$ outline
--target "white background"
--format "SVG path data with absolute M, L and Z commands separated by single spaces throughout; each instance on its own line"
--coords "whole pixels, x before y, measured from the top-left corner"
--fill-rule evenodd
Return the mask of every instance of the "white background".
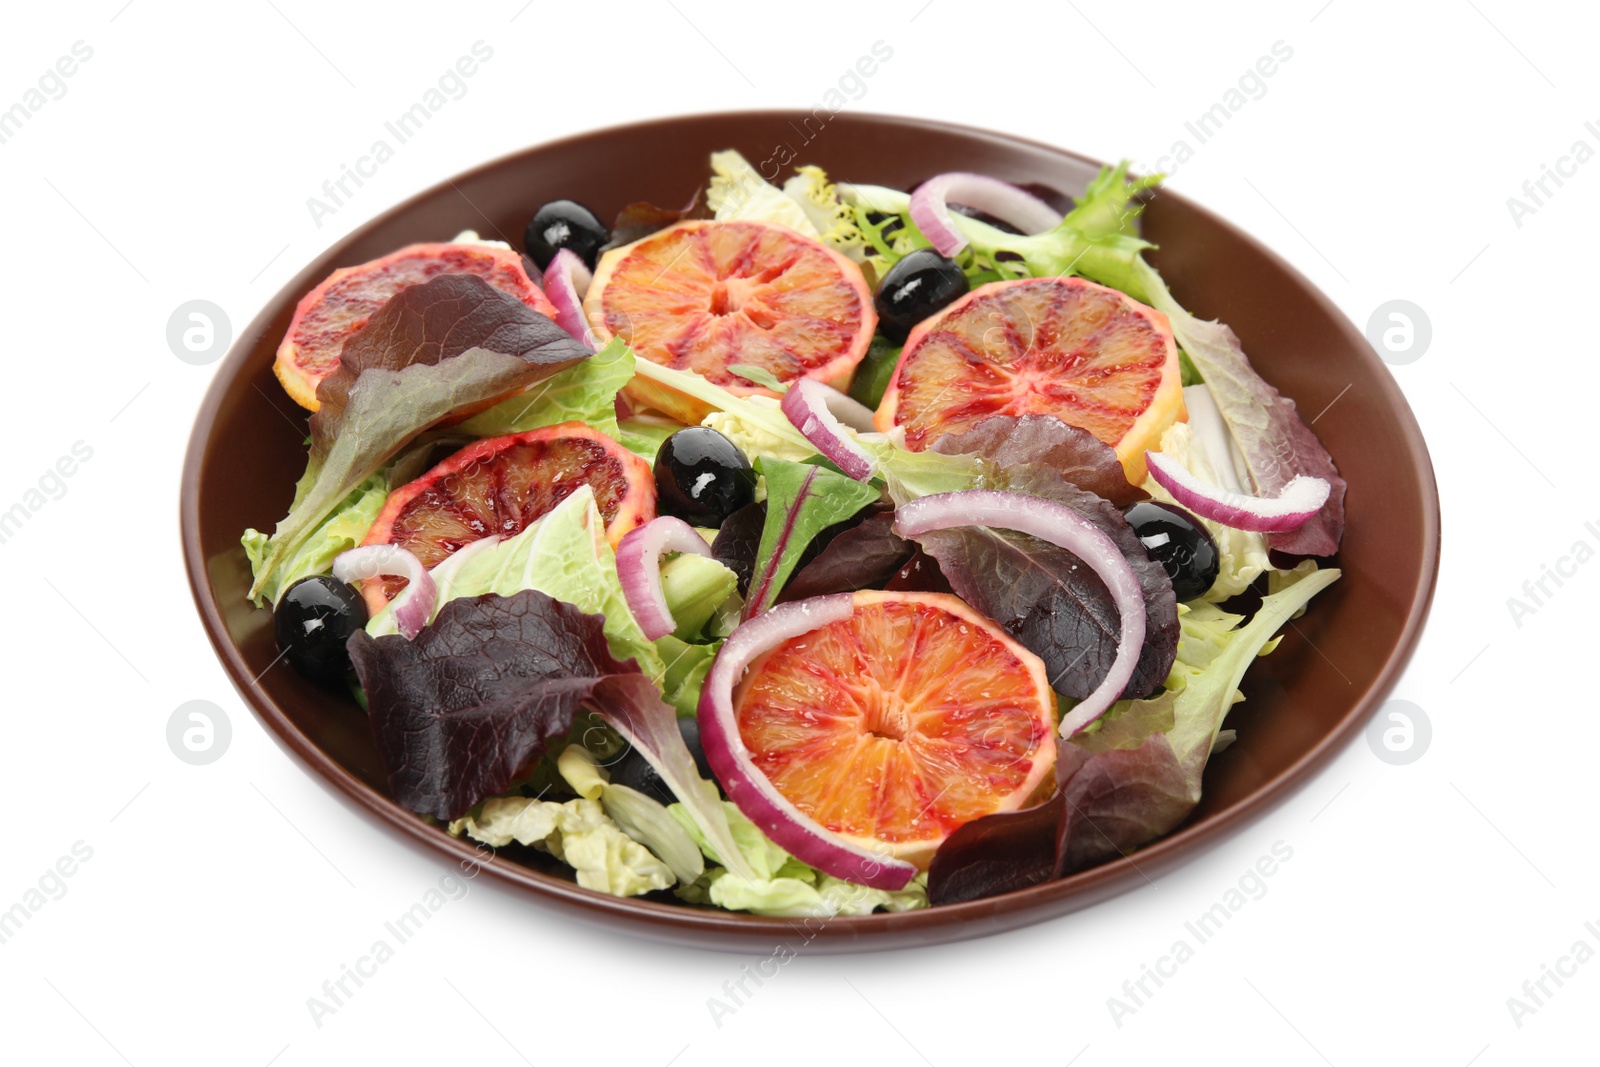
M 0 152 L 7 410 L 0 510 L 20 500 L 77 440 L 94 453 L 18 534 L 2 545 L 6 676 L 0 910 L 12 905 L 80 840 L 93 855 L 0 951 L 0 1045 L 8 1062 L 254 1065 L 345 1062 L 620 1063 L 1045 1063 L 1503 1064 L 1589 1061 L 1600 963 L 1586 964 L 1518 1027 L 1506 1002 L 1600 923 L 1592 829 L 1596 740 L 1592 607 L 1600 564 L 1585 563 L 1518 625 L 1505 602 L 1582 540 L 1600 547 L 1589 418 L 1577 398 L 1594 390 L 1594 258 L 1600 161 L 1585 165 L 1517 226 L 1505 202 L 1598 123 L 1593 16 L 1568 3 L 1304 1 L 1231 5 L 1224 15 L 1186 4 L 737 4 L 676 0 L 620 8 L 512 0 L 473 4 L 101 1 L 10 9 L 0 44 L 0 107 L 10 106 L 80 39 L 94 55 Z M 210 654 L 182 575 L 176 516 L 180 462 L 193 415 L 215 368 L 180 363 L 164 342 L 168 315 L 191 298 L 217 302 L 240 329 L 305 260 L 387 206 L 468 166 L 556 136 L 643 117 L 707 110 L 813 105 L 880 38 L 894 53 L 851 108 L 953 119 L 1150 166 L 1278 40 L 1294 55 L 1171 184 L 1262 238 L 1314 280 L 1357 324 L 1395 297 L 1425 308 L 1434 336 L 1422 359 L 1393 368 L 1432 446 L 1445 508 L 1444 569 L 1430 625 L 1396 693 L 1426 710 L 1434 738 L 1420 761 L 1392 767 L 1359 740 L 1294 798 L 1246 831 L 1166 877 L 1093 909 L 1008 935 L 924 951 L 796 960 L 717 1026 L 706 1005 L 750 958 L 662 947 L 572 924 L 480 878 L 319 1028 L 305 1003 L 439 879 L 442 867 L 377 830 L 309 778 L 257 725 Z M 480 38 L 495 53 L 448 108 L 319 229 L 304 202 Z M 1106 1005 L 1279 840 L 1294 854 L 1213 941 L 1119 1026 Z M 167 750 L 167 717 L 190 699 L 214 700 L 232 719 L 232 746 L 214 765 L 186 766 Z

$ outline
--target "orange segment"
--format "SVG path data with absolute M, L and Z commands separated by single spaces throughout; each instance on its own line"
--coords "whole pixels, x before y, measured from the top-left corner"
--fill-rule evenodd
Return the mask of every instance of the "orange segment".
M 411 245 L 383 257 L 354 267 L 340 268 L 302 298 L 276 356 L 274 371 L 289 395 L 303 407 L 314 412 L 319 406 L 316 396 L 317 385 L 337 367 L 344 342 L 394 295 L 407 286 L 423 283 L 440 274 L 471 273 L 553 319 L 556 310 L 528 276 L 515 250 L 471 244 L 432 243 Z
M 781 644 L 752 663 L 734 700 L 739 734 L 757 766 L 780 793 L 820 824 L 860 845 L 884 849 L 925 869 L 938 845 L 960 826 L 988 814 L 1021 808 L 1052 789 L 1055 754 L 1055 702 L 1041 661 L 957 598 L 946 593 L 856 592 L 852 616 Z
M 655 517 L 656 492 L 653 472 L 647 463 L 607 436 L 578 422 L 482 440 L 457 452 L 415 480 L 391 493 L 362 544 L 394 543 L 408 549 L 429 569 L 466 545 L 490 535 L 513 536 L 544 515 L 582 485 L 590 485 L 613 547 L 628 531 Z M 373 615 L 407 584 L 402 577 L 363 582 L 363 594 Z
M 784 382 L 805 376 L 843 387 L 866 352 L 877 322 L 870 291 L 857 265 L 820 243 L 780 226 L 760 222 L 699 220 L 680 223 L 603 256 L 584 301 L 585 313 L 601 341 L 620 335 L 640 357 L 671 368 L 694 371 L 737 394 L 772 393 L 728 371 L 732 364 L 758 365 Z M 654 407 L 687 422 L 698 423 L 708 411 L 698 402 L 637 377 L 624 391 L 640 405 Z
M 1162 432 L 1185 416 L 1177 348 L 1166 316 L 1115 290 L 1077 278 L 1014 279 L 982 286 L 912 330 L 874 420 L 880 430 L 904 429 L 906 447 L 920 451 L 942 434 L 960 432 L 995 414 L 1048 414 L 1085 429 L 1116 449 L 1132 485 L 1145 479 L 1144 451 L 1158 447 Z

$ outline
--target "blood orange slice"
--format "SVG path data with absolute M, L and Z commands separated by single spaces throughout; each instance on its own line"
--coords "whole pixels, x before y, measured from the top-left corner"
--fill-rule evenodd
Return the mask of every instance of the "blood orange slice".
M 609 437 L 577 421 L 526 432 L 481 440 L 457 452 L 415 480 L 391 493 L 362 544 L 396 544 L 409 550 L 429 569 L 466 545 L 492 534 L 508 537 L 517 534 L 584 484 L 591 486 L 613 547 L 632 528 L 656 517 L 656 488 L 651 466 Z M 363 582 L 363 595 L 373 615 L 406 585 L 402 577 Z
M 774 394 L 728 370 L 738 364 L 763 368 L 783 383 L 808 376 L 843 389 L 870 344 L 877 320 L 870 290 L 857 264 L 820 243 L 781 226 L 761 222 L 695 220 L 680 223 L 603 255 L 584 301 L 585 314 L 600 341 L 620 335 L 639 357 L 675 369 L 693 371 L 739 395 Z M 699 423 L 709 410 L 700 402 L 636 376 L 625 391 L 637 404 L 658 409 L 687 423 Z
M 1053 277 L 996 282 L 979 288 L 912 330 L 873 421 L 881 431 L 903 428 L 907 448 L 920 451 L 942 434 L 964 431 L 991 414 L 1047 414 L 1088 430 L 1115 448 L 1132 485 L 1145 481 L 1144 450 L 1157 449 L 1164 429 L 1185 417 L 1177 348 L 1166 316 L 1115 290 L 1077 278 Z
M 949 594 L 866 591 L 854 593 L 852 614 L 775 646 L 751 664 L 733 701 L 738 733 L 756 768 L 799 810 L 849 843 L 926 868 L 938 846 L 958 827 L 985 815 L 1018 809 L 1046 795 L 1054 785 L 1055 701 L 1041 661 L 959 599 Z
M 399 290 L 442 274 L 471 273 L 553 319 L 556 310 L 527 274 L 515 250 L 475 244 L 433 243 L 411 245 L 362 265 L 338 269 L 301 299 L 286 335 L 277 352 L 274 371 L 287 392 L 302 408 L 317 411 L 316 386 L 337 367 L 344 342 Z

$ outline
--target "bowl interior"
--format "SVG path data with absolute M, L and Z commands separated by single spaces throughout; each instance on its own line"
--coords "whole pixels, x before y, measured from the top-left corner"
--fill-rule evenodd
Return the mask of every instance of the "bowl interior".
M 244 599 L 251 578 L 238 538 L 246 527 L 269 529 L 284 513 L 304 464 L 305 414 L 281 390 L 270 367 L 299 297 L 336 267 L 359 263 L 414 241 L 443 240 L 468 227 L 521 248 L 522 228 L 537 205 L 562 196 L 582 201 L 606 219 L 632 200 L 677 206 L 706 181 L 708 152 L 733 146 L 767 176 L 782 175 L 795 163 L 819 163 L 835 178 L 908 188 L 941 170 L 972 170 L 1064 191 L 1079 190 L 1099 165 L 1057 149 L 979 131 L 910 119 L 839 114 L 823 124 L 805 111 L 692 116 L 602 131 L 505 157 L 430 190 L 363 227 L 313 262 L 263 309 L 223 362 L 197 421 L 186 464 L 182 501 L 184 546 L 196 599 L 214 645 L 246 701 L 287 748 L 348 800 L 412 842 L 471 858 L 478 853 L 392 804 L 364 717 L 353 702 L 277 665 L 270 614 Z M 1304 279 L 1249 237 L 1177 195 L 1163 192 L 1145 214 L 1145 235 L 1161 247 L 1153 258 L 1184 305 L 1198 315 L 1222 318 L 1236 330 L 1259 372 L 1308 413 L 1348 482 L 1348 529 L 1338 563 L 1345 575 L 1289 631 L 1279 650 L 1253 667 L 1229 723 L 1240 740 L 1209 763 L 1203 802 L 1182 829 L 1139 853 L 1139 871 L 1123 860 L 1020 893 L 926 912 L 831 920 L 806 941 L 810 950 L 834 951 L 951 940 L 1015 926 L 1092 903 L 1184 857 L 1283 797 L 1359 729 L 1395 681 L 1425 616 L 1437 566 L 1438 504 L 1430 465 L 1416 423 L 1388 372 L 1350 323 Z M 585 919 L 624 924 L 646 935 L 705 946 L 770 949 L 774 936 L 793 936 L 790 922 L 589 893 L 529 850 L 490 858 L 487 868 Z

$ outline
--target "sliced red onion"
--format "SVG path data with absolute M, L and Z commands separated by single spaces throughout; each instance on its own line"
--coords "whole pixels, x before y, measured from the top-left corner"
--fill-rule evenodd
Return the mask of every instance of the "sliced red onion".
M 1003 221 L 1025 234 L 1037 234 L 1052 229 L 1062 221 L 1063 216 L 1041 200 L 1013 185 L 988 176 L 968 173 L 947 173 L 928 179 L 911 194 L 909 212 L 915 224 L 941 254 L 951 257 L 967 245 L 968 239 L 959 229 L 948 207 L 949 202 L 953 201 L 978 210 Z
M 825 384 L 819 383 L 826 398 L 826 408 L 841 424 L 859 432 L 875 432 L 874 411 L 844 393 Z
M 363 546 L 341 553 L 334 561 L 332 571 L 334 577 L 345 582 L 363 581 L 385 576 L 406 577 L 408 585 L 392 600 L 391 609 L 396 627 L 405 638 L 413 639 L 428 622 L 432 614 L 437 592 L 433 578 L 417 557 L 405 548 L 390 543 Z
M 854 440 L 852 432 L 844 427 L 830 408 L 830 393 L 836 392 L 821 383 L 809 378 L 800 378 L 791 384 L 785 393 L 780 406 L 783 413 L 805 438 L 847 475 L 862 482 L 872 477 L 875 467 L 871 455 Z
M 1138 578 L 1113 540 L 1076 510 L 1056 502 L 1022 494 L 989 490 L 967 490 L 920 497 L 903 505 L 895 512 L 894 531 L 903 537 L 914 538 L 926 532 L 960 526 L 986 526 L 1014 530 L 1037 537 L 1076 555 L 1104 582 L 1120 615 L 1119 645 L 1110 670 L 1094 691 L 1062 717 L 1060 736 L 1069 738 L 1093 722 L 1119 698 L 1132 676 L 1143 649 L 1146 632 L 1146 609 Z
M 904 887 L 917 873 L 914 865 L 852 843 L 818 823 L 783 796 L 755 764 L 738 731 L 732 694 L 749 664 L 766 651 L 790 639 L 849 617 L 854 611 L 852 595 L 843 593 L 780 604 L 741 624 L 723 644 L 704 683 L 697 712 L 701 739 L 708 762 L 731 802 L 775 843 L 798 859 L 834 877 L 873 888 L 895 891 Z
M 1263 533 L 1280 533 L 1296 530 L 1315 516 L 1329 497 L 1331 485 L 1323 478 L 1298 475 L 1285 484 L 1276 498 L 1259 497 L 1210 485 L 1200 480 L 1179 462 L 1159 452 L 1147 451 L 1146 456 L 1150 476 L 1171 494 L 1178 503 L 1204 518 L 1240 530 Z
M 676 626 L 663 591 L 660 570 L 660 557 L 664 551 L 684 552 L 710 557 L 712 553 L 705 541 L 688 523 L 676 517 L 661 516 L 628 532 L 619 543 L 616 555 L 618 576 L 629 607 L 647 638 L 655 640 L 672 633 Z
M 592 280 L 592 273 L 579 257 L 567 248 L 558 251 L 545 272 L 544 279 L 545 293 L 556 310 L 555 322 L 572 336 L 594 351 L 598 348 L 583 310 L 582 300 Z
M 1221 488 L 1242 492 L 1248 477 L 1242 457 L 1207 385 L 1199 383 L 1182 388 L 1193 448 L 1205 457 Z

